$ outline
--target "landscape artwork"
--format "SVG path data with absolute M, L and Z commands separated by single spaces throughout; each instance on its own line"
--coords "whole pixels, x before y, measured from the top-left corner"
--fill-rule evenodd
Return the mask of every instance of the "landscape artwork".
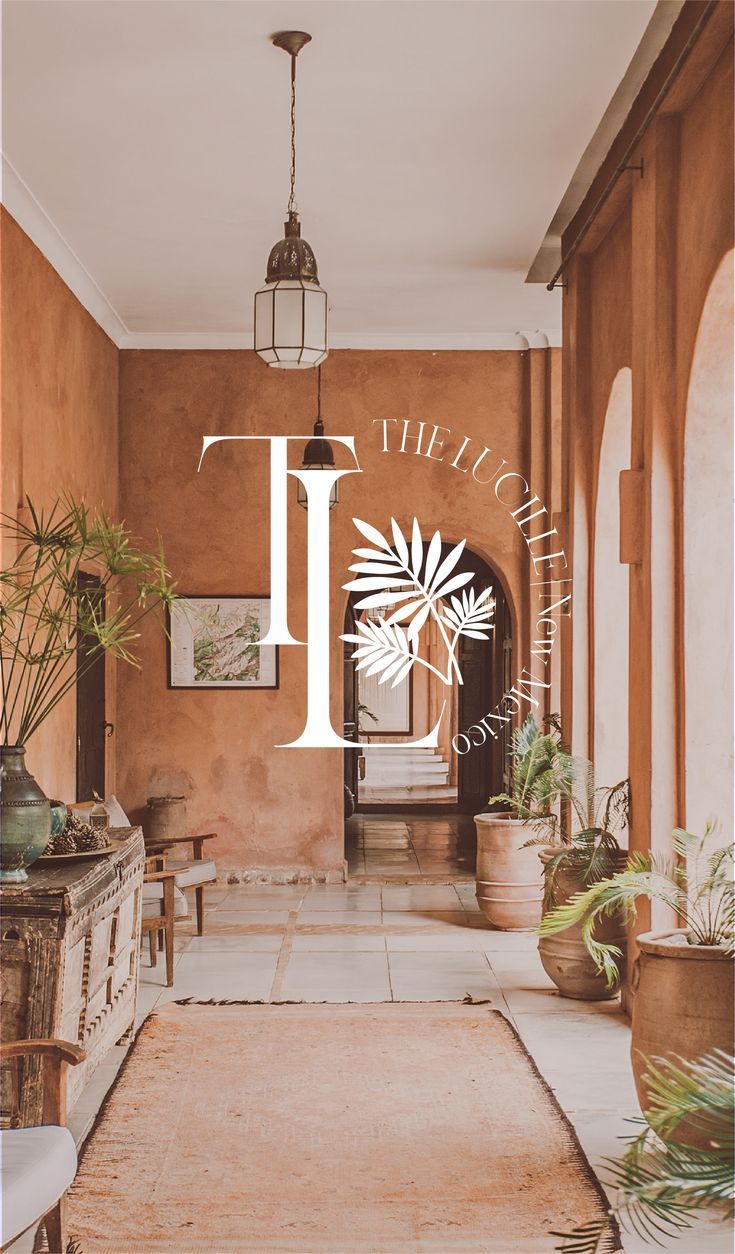
M 219 597 L 182 596 L 173 603 L 170 616 L 169 683 L 170 688 L 274 688 L 278 686 L 277 646 L 261 646 L 260 641 L 267 632 L 270 619 L 270 602 L 268 598 L 227 596 Z

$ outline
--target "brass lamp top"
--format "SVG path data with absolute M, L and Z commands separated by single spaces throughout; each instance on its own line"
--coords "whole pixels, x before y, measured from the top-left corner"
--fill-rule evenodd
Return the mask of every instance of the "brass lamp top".
M 267 264 L 266 284 L 272 283 L 285 279 L 293 279 L 311 283 L 318 287 L 318 275 L 316 259 L 309 243 L 301 238 L 301 227 L 296 211 L 290 211 L 284 227 L 284 237 L 272 247 Z

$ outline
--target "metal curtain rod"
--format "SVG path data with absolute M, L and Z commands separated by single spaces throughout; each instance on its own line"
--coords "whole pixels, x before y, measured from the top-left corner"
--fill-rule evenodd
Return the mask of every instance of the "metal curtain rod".
M 619 165 L 612 175 L 569 247 L 558 268 L 550 281 L 546 286 L 549 291 L 553 290 L 572 257 L 576 252 L 593 221 L 617 182 L 622 172 L 628 167 L 629 160 L 650 124 L 676 76 L 700 35 L 703 28 L 720 0 L 708 0 L 708 1 L 686 43 L 682 49 L 636 133 L 626 150 Z

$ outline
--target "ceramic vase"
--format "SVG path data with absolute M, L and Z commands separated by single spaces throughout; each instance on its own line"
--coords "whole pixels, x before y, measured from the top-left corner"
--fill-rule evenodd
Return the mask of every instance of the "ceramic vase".
M 39 857 L 50 840 L 51 830 L 50 802 L 25 766 L 25 746 L 0 746 L 0 882 L 5 884 L 22 883 L 28 878 L 26 869 Z

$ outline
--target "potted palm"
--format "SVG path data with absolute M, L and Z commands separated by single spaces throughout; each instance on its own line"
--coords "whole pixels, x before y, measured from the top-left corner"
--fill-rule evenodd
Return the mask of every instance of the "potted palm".
M 505 807 L 505 813 L 482 813 L 475 816 L 477 839 L 476 895 L 479 906 L 486 918 L 494 927 L 504 930 L 522 930 L 537 927 L 541 912 L 542 882 L 535 850 L 529 844 L 540 823 L 546 821 L 558 794 L 559 782 L 567 757 L 561 748 L 561 733 L 557 719 L 553 716 L 547 720 L 549 731 L 542 731 L 530 713 L 523 724 L 512 733 L 509 756 L 511 765 L 511 788 L 509 793 L 497 794 L 489 799 L 489 805 Z
M 26 868 L 42 853 L 51 835 L 51 805 L 25 764 L 26 745 L 53 710 L 103 653 L 136 664 L 133 647 L 141 620 L 173 599 L 173 590 L 162 552 L 149 554 L 136 547 L 122 525 L 110 521 L 102 510 L 91 512 L 85 504 L 66 497 L 44 512 L 27 499 L 27 520 L 3 516 L 3 529 L 16 548 L 15 560 L 0 573 L 0 788 L 0 882 L 20 883 L 27 878 Z M 96 575 L 94 584 L 79 578 L 84 573 Z
M 629 815 L 629 785 L 627 779 L 609 787 L 596 787 L 592 763 L 583 759 L 567 757 L 558 776 L 559 817 L 553 813 L 544 820 L 546 831 L 534 842 L 546 845 L 539 853 L 544 870 L 543 911 L 547 913 L 599 881 L 606 879 L 625 864 L 625 856 L 618 842 L 618 835 L 627 828 Z M 557 986 L 562 996 L 584 1000 L 602 1000 L 616 994 L 622 974 L 626 941 L 625 918 L 621 911 L 615 911 L 600 921 L 600 939 L 608 944 L 617 966 L 617 976 L 608 980 L 588 952 L 579 923 L 572 923 L 563 930 L 539 936 L 539 953 L 544 969 Z
M 615 1202 L 604 1219 L 592 1221 L 567 1233 L 551 1233 L 562 1238 L 561 1254 L 598 1254 L 610 1245 L 617 1224 L 660 1246 L 663 1239 L 691 1232 L 693 1218 L 715 1217 L 730 1225 L 733 1217 L 735 1082 L 732 1055 L 718 1050 L 687 1063 L 648 1059 L 645 1070 L 649 1101 L 645 1114 L 646 1128 L 633 1139 L 622 1157 L 605 1161 L 606 1184 L 618 1192 Z M 697 1144 L 690 1143 L 695 1130 Z
M 642 897 L 663 902 L 684 922 L 684 926 L 637 936 L 639 952 L 632 974 L 633 991 L 631 1056 L 638 1095 L 644 1110 L 649 1098 L 643 1058 L 672 1056 L 689 1061 L 715 1049 L 732 1048 L 733 999 L 733 954 L 735 950 L 735 886 L 733 882 L 733 846 L 712 849 L 712 828 L 708 825 L 702 838 L 677 828 L 673 835 L 673 857 L 631 853 L 624 870 L 586 889 L 544 916 L 539 932 L 549 937 L 573 925 L 581 925 L 581 936 L 598 969 L 611 985 L 618 979 L 619 946 L 599 934 L 599 923 L 620 911 L 632 918 L 637 900 Z

